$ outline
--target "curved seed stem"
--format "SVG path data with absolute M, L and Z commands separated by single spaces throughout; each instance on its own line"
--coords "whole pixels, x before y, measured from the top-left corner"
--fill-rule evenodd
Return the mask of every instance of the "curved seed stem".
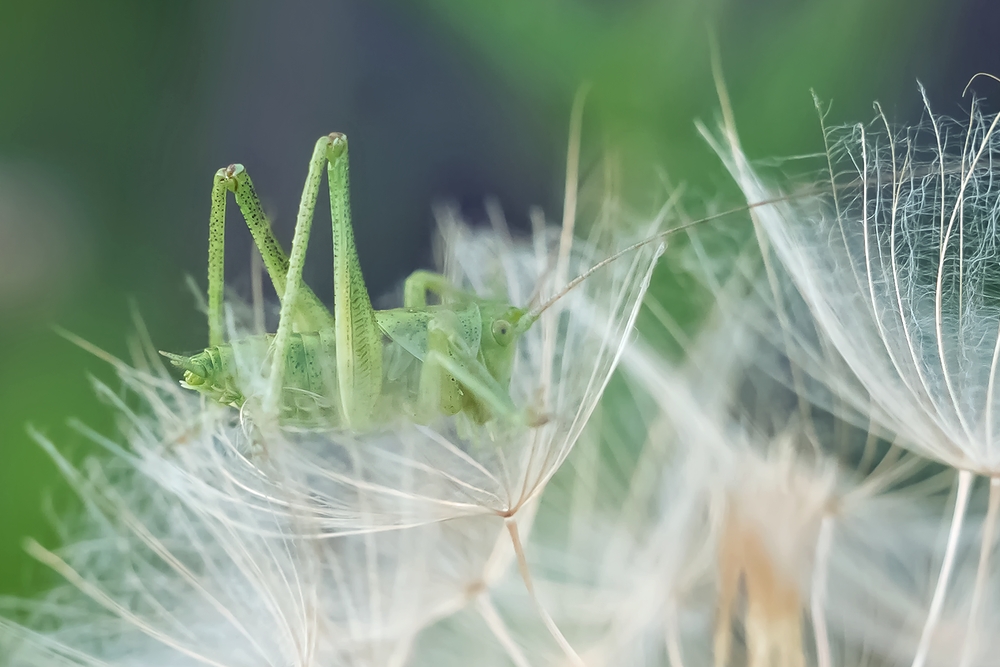
M 967 631 L 959 667 L 969 667 L 975 654 L 978 617 L 986 590 L 990 559 L 995 539 L 997 518 L 1000 513 L 1000 477 L 991 477 L 990 482 L 988 508 L 983 531 L 979 560 L 967 626 Z
M 666 647 L 670 667 L 684 667 L 680 641 L 676 604 L 672 600 L 667 606 L 665 623 Z
M 532 601 L 547 628 L 552 636 L 559 645 L 570 662 L 577 667 L 586 667 L 584 662 L 568 642 L 536 595 L 530 572 L 519 536 L 516 521 L 511 517 L 506 517 L 505 523 L 511 537 L 512 543 L 517 559 L 521 575 Z
M 490 599 L 488 592 L 484 592 L 476 598 L 476 608 L 494 635 L 506 651 L 508 656 L 516 667 L 532 667 L 523 652 L 511 635 L 505 624 Z
M 814 637 L 816 645 L 817 667 L 831 667 L 832 663 L 831 650 L 825 615 L 826 593 L 829 557 L 832 544 L 834 523 L 832 516 L 826 515 L 822 520 L 817 541 L 815 563 L 812 579 L 811 610 Z
M 912 663 L 912 667 L 924 667 L 929 652 L 931 639 L 941 614 L 951 572 L 953 567 L 964 516 L 967 509 L 973 476 L 972 471 L 962 469 L 959 473 L 956 501 L 944 557 L 935 588 L 928 615 L 921 633 L 916 654 Z

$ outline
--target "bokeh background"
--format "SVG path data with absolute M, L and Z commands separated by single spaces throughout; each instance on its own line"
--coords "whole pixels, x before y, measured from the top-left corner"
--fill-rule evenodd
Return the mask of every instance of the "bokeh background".
M 288 240 L 311 145 L 323 132 L 344 131 L 351 137 L 353 202 L 359 255 L 372 293 L 387 293 L 411 270 L 430 264 L 434 203 L 453 202 L 472 220 L 485 220 L 485 199 L 496 197 L 513 228 L 526 228 L 528 207 L 540 204 L 554 220 L 561 210 L 568 112 L 575 89 L 585 79 L 593 85 L 586 112 L 584 168 L 611 147 L 626 166 L 625 190 L 638 211 L 665 200 L 664 177 L 722 201 L 729 192 L 721 167 L 694 130 L 695 118 L 713 122 L 719 108 L 709 67 L 709 32 L 715 33 L 744 145 L 753 157 L 809 153 L 822 147 L 810 88 L 832 104 L 830 122 L 866 121 L 877 98 L 895 121 L 914 121 L 921 115 L 915 80 L 924 82 L 939 112 L 960 111 L 962 89 L 976 71 L 1000 73 L 995 36 L 1000 10 L 958 0 L 502 0 L 252 2 L 6 0 L 0 3 L 0 594 L 29 594 L 45 587 L 49 574 L 23 554 L 20 543 L 29 534 L 49 546 L 58 545 L 58 516 L 74 503 L 67 485 L 25 430 L 31 423 L 77 459 L 85 446 L 66 421 L 77 417 L 99 431 L 112 431 L 111 414 L 92 394 L 90 378 L 114 379 L 107 365 L 53 333 L 57 324 L 115 355 L 127 357 L 135 307 L 158 348 L 188 352 L 205 345 L 207 327 L 184 280 L 191 275 L 204 287 L 209 191 L 214 170 L 236 160 L 248 166 L 282 239 Z M 322 299 L 332 300 L 330 230 L 319 214 L 306 277 Z M 250 237 L 232 216 L 227 241 L 227 279 L 237 292 L 249 294 Z M 986 97 L 1000 98 L 999 84 L 980 79 L 974 87 Z M 670 276 L 655 286 L 661 299 L 670 299 Z

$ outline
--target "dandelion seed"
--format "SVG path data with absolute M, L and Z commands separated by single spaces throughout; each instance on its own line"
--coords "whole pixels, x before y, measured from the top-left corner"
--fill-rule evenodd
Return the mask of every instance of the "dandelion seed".
M 303 667 L 340 664 L 381 666 L 406 664 L 416 635 L 425 627 L 467 605 L 476 595 L 474 588 L 496 576 L 512 558 L 502 520 L 475 517 L 388 531 L 376 528 L 331 538 L 323 532 L 321 499 L 307 493 L 304 479 L 278 455 L 269 461 L 272 479 L 246 473 L 249 463 L 232 446 L 244 433 L 228 411 L 199 409 L 200 400 L 168 380 L 123 367 L 125 386 L 141 393 L 136 411 L 120 402 L 121 424 L 129 449 L 77 425 L 113 456 L 88 460 L 81 469 L 74 469 L 45 438 L 35 435 L 84 500 L 85 513 L 74 521 L 68 544 L 55 553 L 33 543 L 28 550 L 67 582 L 37 602 L 4 600 L 3 609 L 23 622 L 0 620 L 0 643 L 8 665 L 187 665 Z M 359 513 L 372 508 L 362 490 L 352 497 Z M 182 432 L 177 427 L 185 415 L 200 417 Z M 102 395 L 121 397 L 101 386 Z
M 37 604 L 11 603 L 26 623 L 3 622 L 18 664 L 103 664 L 178 664 L 302 666 L 337 664 L 402 665 L 408 660 L 415 636 L 439 620 L 471 605 L 512 655 L 517 655 L 489 601 L 488 590 L 516 558 L 508 534 L 528 538 L 536 499 L 573 446 L 618 359 L 657 254 L 648 247 L 595 275 L 549 310 L 519 345 L 510 392 L 518 405 L 538 404 L 549 420 L 541 426 L 480 427 L 448 418 L 427 426 L 409 424 L 361 435 L 330 431 L 258 428 L 250 415 L 212 404 L 178 387 L 158 362 L 151 346 L 140 347 L 137 369 L 113 359 L 130 397 L 99 383 L 96 391 L 118 412 L 120 436 L 106 437 L 78 423 L 76 428 L 106 450 L 113 463 L 91 463 L 84 475 L 69 467 L 49 442 L 41 440 L 88 503 L 88 518 L 80 520 L 79 541 L 56 553 L 34 546 L 32 552 L 68 582 Z M 457 285 L 485 293 L 543 300 L 553 291 L 549 260 L 558 256 L 558 231 L 539 227 L 532 244 L 517 243 L 505 233 L 471 231 L 452 217 L 445 220 L 445 266 Z M 567 272 L 579 273 L 628 239 L 607 225 L 566 254 Z M 259 370 L 244 364 L 245 377 L 266 379 Z M 238 366 L 255 356 L 234 351 Z
M 908 655 L 919 633 L 920 596 L 899 577 L 900 564 L 916 566 L 929 547 L 921 531 L 937 521 L 937 506 L 916 490 L 895 491 L 923 475 L 925 464 L 912 455 L 894 461 L 890 454 L 871 474 L 861 475 L 829 453 L 818 457 L 801 429 L 790 427 L 788 401 L 775 401 L 770 409 L 786 412 L 785 431 L 771 435 L 737 418 L 740 367 L 751 356 L 739 334 L 700 338 L 704 353 L 691 361 L 699 372 L 688 376 L 642 345 L 627 350 L 622 367 L 627 389 L 618 386 L 542 501 L 538 523 L 550 528 L 533 532 L 530 550 L 540 598 L 586 665 L 728 665 L 768 666 L 886 664 Z M 498 611 L 521 654 L 548 664 L 568 664 L 544 644 L 545 635 L 525 614 L 522 594 L 503 582 L 494 587 Z M 497 654 L 477 643 L 475 626 L 468 622 L 438 627 L 438 639 L 418 653 L 422 664 L 494 663 Z M 442 641 L 457 652 L 448 663 L 439 651 Z M 935 657 L 956 644 L 937 642 Z M 598 438 L 591 429 L 606 420 Z

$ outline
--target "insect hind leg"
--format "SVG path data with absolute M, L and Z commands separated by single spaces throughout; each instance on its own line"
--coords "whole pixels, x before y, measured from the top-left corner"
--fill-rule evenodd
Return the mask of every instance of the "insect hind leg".
M 284 298 L 289 270 L 289 258 L 274 235 L 269 219 L 264 211 L 251 179 L 243 166 L 239 164 L 234 164 L 217 171 L 213 185 L 209 244 L 209 300 L 210 344 L 219 344 L 211 340 L 215 335 L 221 343 L 224 244 L 224 230 L 226 210 L 226 192 L 232 192 L 262 259 L 266 270 L 279 298 Z M 333 317 L 311 290 L 303 284 L 299 289 L 295 311 L 296 330 L 314 331 L 333 327 Z
M 383 391 L 382 378 L 383 333 L 379 327 L 363 277 L 355 243 L 350 204 L 348 146 L 346 135 L 333 133 L 317 143 L 317 151 L 323 145 L 327 161 L 333 242 L 334 306 L 337 355 L 337 375 L 344 420 L 349 427 L 355 430 L 363 430 L 373 425 L 375 407 Z
M 291 250 L 284 268 L 284 285 L 274 284 L 281 297 L 281 307 L 278 326 L 273 342 L 270 372 L 270 389 L 264 405 L 265 413 L 276 414 L 281 397 L 285 365 L 289 350 L 290 336 L 293 331 L 293 320 L 301 295 L 311 292 L 301 281 L 307 247 L 324 164 L 327 158 L 327 150 L 330 143 L 329 138 L 324 137 L 317 142 L 310 160 L 296 221 Z

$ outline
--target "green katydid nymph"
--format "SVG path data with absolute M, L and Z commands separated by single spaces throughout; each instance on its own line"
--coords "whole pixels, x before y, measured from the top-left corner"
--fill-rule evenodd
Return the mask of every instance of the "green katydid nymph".
M 290 255 L 286 255 L 274 236 L 248 174 L 240 164 L 221 169 L 215 176 L 210 219 L 208 288 L 209 348 L 191 356 L 162 353 L 184 372 L 184 384 L 224 404 L 243 406 L 245 387 L 238 367 L 270 364 L 271 406 L 286 420 L 316 422 L 358 430 L 373 428 L 384 410 L 386 400 L 403 396 L 410 416 L 419 421 L 464 412 L 478 424 L 516 411 L 507 392 L 518 339 L 541 314 L 541 308 L 529 311 L 498 301 L 486 300 L 452 286 L 443 275 L 418 270 L 405 280 L 403 308 L 374 311 L 363 279 L 353 236 L 349 197 L 348 147 L 346 135 L 335 133 L 320 139 L 315 146 L 301 200 Z M 224 338 L 223 282 L 226 193 L 232 192 L 282 302 L 276 334 L 252 336 L 226 342 Z M 332 315 L 302 280 L 302 268 L 323 167 L 328 173 L 334 245 L 334 307 Z M 439 297 L 441 305 L 427 305 L 428 292 Z
M 542 304 L 528 310 L 461 290 L 441 274 L 418 270 L 405 279 L 403 308 L 374 310 L 363 278 L 353 236 L 349 197 L 348 145 L 346 136 L 335 132 L 318 140 L 312 155 L 296 221 L 291 251 L 287 256 L 274 235 L 246 170 L 238 164 L 217 171 L 212 191 L 209 238 L 208 301 L 209 347 L 191 357 L 163 352 L 184 374 L 184 385 L 226 405 L 243 406 L 252 379 L 268 378 L 262 408 L 283 422 L 340 427 L 363 432 L 403 414 L 420 423 L 461 412 L 480 425 L 500 417 L 521 417 L 508 394 L 518 341 L 544 311 L 604 265 L 641 246 L 689 226 L 677 227 L 648 238 L 597 263 Z M 277 333 L 224 340 L 224 231 L 227 193 L 232 192 L 281 302 Z M 334 307 L 332 315 L 302 279 L 304 259 L 324 165 L 328 175 L 333 234 Z M 427 293 L 434 294 L 441 303 L 428 305 Z M 538 416 L 525 421 L 538 423 Z

